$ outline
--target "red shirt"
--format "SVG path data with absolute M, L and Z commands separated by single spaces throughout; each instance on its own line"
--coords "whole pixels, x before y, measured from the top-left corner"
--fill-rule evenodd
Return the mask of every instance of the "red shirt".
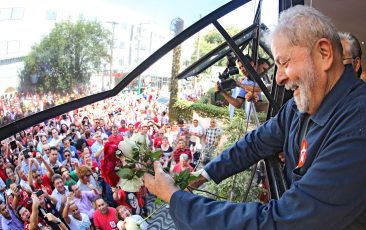
M 46 187 L 48 194 L 52 195 L 53 190 L 51 186 L 51 182 L 50 178 L 49 178 L 47 173 L 43 175 L 42 180 L 42 185 Z M 34 187 L 37 189 L 42 189 L 41 185 L 39 184 L 35 181 L 34 182 Z
M 1 179 L 5 182 L 7 179 L 8 178 L 6 174 L 5 169 L 0 168 L 0 175 Z
M 95 140 L 91 139 L 87 139 L 86 141 L 89 147 L 93 145 L 95 142 Z
M 118 145 L 120 141 L 123 141 L 123 136 L 120 134 L 116 135 L 118 136 L 112 136 L 114 135 L 109 136 L 108 140 L 110 141 L 108 142 L 112 142 L 117 145 Z
M 119 229 L 117 227 L 118 220 L 116 216 L 116 209 L 111 207 L 108 207 L 108 214 L 106 215 L 104 215 L 98 210 L 95 211 L 93 216 L 94 222 L 95 227 L 99 228 L 103 230 L 115 230 Z
M 125 127 L 125 128 L 120 127 L 118 130 L 119 130 L 119 132 L 123 133 L 128 131 L 128 128 Z
M 182 170 L 181 164 L 176 164 L 173 169 L 172 172 L 178 172 L 176 173 L 180 174 Z M 192 172 L 193 170 L 193 169 L 188 163 L 186 167 L 188 167 L 189 171 Z M 188 168 L 183 169 L 185 170 Z
M 179 161 L 179 158 L 181 154 L 186 154 L 188 155 L 188 159 L 191 160 L 192 160 L 191 150 L 188 148 L 183 149 L 185 150 L 180 149 L 176 149 L 173 153 L 173 157 L 176 163 L 180 162 Z

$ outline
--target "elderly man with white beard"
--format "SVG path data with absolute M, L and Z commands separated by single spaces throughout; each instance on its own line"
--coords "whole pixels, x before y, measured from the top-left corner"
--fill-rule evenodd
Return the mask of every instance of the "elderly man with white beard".
M 272 32 L 271 41 L 271 49 L 278 69 L 276 77 L 277 83 L 293 91 L 294 98 L 288 101 L 280 110 L 277 115 L 227 149 L 222 154 L 205 166 L 203 173 L 192 185 L 197 186 L 210 179 L 218 183 L 227 178 L 248 168 L 260 160 L 283 151 L 287 160 L 284 171 L 288 189 L 279 200 L 271 200 L 267 205 L 255 202 L 237 203 L 214 200 L 179 190 L 171 177 L 164 172 L 160 164 L 155 162 L 155 175 L 145 174 L 145 184 L 150 191 L 170 204 L 170 213 L 178 229 L 324 229 L 363 229 L 366 225 L 366 186 L 364 182 L 366 175 L 365 167 L 366 163 L 366 85 L 356 77 L 352 68 L 344 66 L 342 62 L 342 48 L 337 31 L 331 21 L 317 10 L 304 6 L 295 6 L 282 13 L 277 26 Z

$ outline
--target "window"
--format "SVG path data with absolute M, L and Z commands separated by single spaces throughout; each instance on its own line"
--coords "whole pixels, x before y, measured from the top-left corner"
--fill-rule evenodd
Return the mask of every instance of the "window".
M 11 18 L 12 12 L 12 8 L 1 8 L 0 11 L 0 20 L 10 20 Z
M 49 20 L 56 20 L 57 18 L 57 14 L 56 10 L 47 10 L 46 15 L 46 19 Z
M 24 8 L 18 7 L 15 7 L 13 8 L 12 9 L 11 19 L 13 20 L 18 20 L 23 19 L 24 15 Z

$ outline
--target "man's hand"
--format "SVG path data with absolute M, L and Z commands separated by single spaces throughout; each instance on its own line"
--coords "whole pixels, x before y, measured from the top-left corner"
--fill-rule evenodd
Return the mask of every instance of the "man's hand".
M 216 93 L 220 92 L 219 87 L 217 81 L 214 85 L 214 89 Z
M 90 190 L 96 190 L 96 189 L 92 184 L 88 182 L 87 185 Z
M 66 202 L 66 204 L 70 206 L 71 205 L 74 203 L 74 195 L 71 191 L 70 193 L 67 197 Z
M 42 156 L 41 153 L 37 152 L 36 155 L 36 159 L 41 160 L 42 160 Z
M 60 219 L 56 217 L 51 213 L 47 213 L 46 215 L 45 213 L 45 219 L 46 217 L 48 221 L 55 223 L 59 223 L 62 221 Z
M 150 175 L 152 174 L 145 173 L 144 178 L 144 183 L 150 192 L 157 196 L 167 203 L 169 203 L 172 196 L 174 192 L 178 191 L 179 189 L 175 184 L 175 183 L 172 177 L 164 172 L 162 167 L 159 161 L 155 161 L 154 166 L 155 176 Z
M 32 199 L 33 205 L 37 208 L 38 208 L 40 204 L 40 200 L 39 199 L 35 193 L 33 193 L 31 197 Z

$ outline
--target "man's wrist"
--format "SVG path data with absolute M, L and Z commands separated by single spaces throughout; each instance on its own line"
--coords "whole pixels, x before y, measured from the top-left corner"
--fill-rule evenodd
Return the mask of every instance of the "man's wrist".
M 176 186 L 171 186 L 167 192 L 166 196 L 162 197 L 162 200 L 166 201 L 164 202 L 170 203 L 171 198 L 175 192 L 181 190 Z

